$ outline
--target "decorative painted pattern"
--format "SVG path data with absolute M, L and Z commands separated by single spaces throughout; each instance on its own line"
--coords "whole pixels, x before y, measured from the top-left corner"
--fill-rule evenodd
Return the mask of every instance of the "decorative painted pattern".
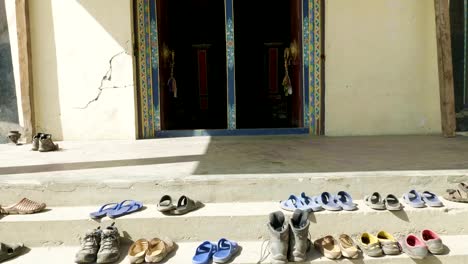
M 302 11 L 303 23 L 302 27 L 303 33 L 303 39 L 302 43 L 303 49 L 303 86 L 302 84 L 303 90 L 303 126 L 309 130 L 310 124 L 310 115 L 309 108 L 310 110 L 309 101 L 309 50 L 310 48 L 309 43 L 310 39 L 309 20 L 308 9 L 309 11 L 309 4 L 308 0 L 303 0 L 302 5 Z
M 151 22 L 151 43 L 152 61 L 152 65 L 153 69 L 157 69 L 159 62 L 159 53 L 158 40 L 158 36 L 157 23 L 155 19 L 152 19 Z
M 314 74 L 314 92 L 315 100 L 314 98 L 315 103 L 314 108 L 315 106 L 315 135 L 320 135 L 321 131 L 321 19 L 320 10 L 321 5 L 320 0 L 315 0 L 314 5 L 314 56 L 314 63 L 313 67 L 315 67 Z
M 315 126 L 316 122 L 315 117 L 315 99 L 314 95 L 315 89 L 314 82 L 315 84 L 315 76 L 314 72 L 315 68 L 314 66 L 315 62 L 315 58 L 314 54 L 315 46 L 314 39 L 315 41 L 314 22 L 314 18 L 315 14 L 314 9 L 315 0 L 309 0 L 309 6 L 308 10 L 309 20 L 309 49 L 307 53 L 309 58 L 309 84 L 308 88 L 309 108 L 309 131 L 311 134 L 315 134 Z
M 227 99 L 228 111 L 227 116 L 228 124 L 228 129 L 232 130 L 236 128 L 236 109 L 235 86 L 235 52 L 234 48 L 235 44 L 234 32 L 233 13 L 233 0 L 225 0 L 225 26 L 226 42 L 227 76 Z
M 231 18 L 230 17 L 227 21 L 226 28 L 226 47 L 228 67 L 230 71 L 234 69 L 234 55 L 235 57 L 234 50 L 234 29 L 233 22 Z

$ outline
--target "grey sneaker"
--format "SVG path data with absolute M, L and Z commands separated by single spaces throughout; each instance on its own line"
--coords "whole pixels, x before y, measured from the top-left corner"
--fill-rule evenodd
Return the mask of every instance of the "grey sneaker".
M 308 212 L 296 208 L 289 222 L 290 228 L 289 251 L 290 253 L 289 260 L 293 262 L 305 262 L 309 248 L 311 243 L 308 238 L 308 234 L 310 223 L 308 219 Z
M 377 235 L 377 237 L 380 243 L 383 250 L 384 254 L 389 255 L 397 255 L 401 253 L 400 248 L 400 247 L 397 240 L 389 233 L 384 231 L 380 231 Z
M 428 249 L 424 242 L 414 235 L 410 234 L 401 243 L 403 251 L 412 258 L 417 259 L 421 259 L 425 258 L 428 254 Z
M 97 263 L 112 263 L 117 261 L 120 257 L 120 236 L 118 230 L 113 224 L 104 230 L 102 232 L 100 247 L 99 251 L 97 255 Z
M 378 238 L 368 233 L 363 233 L 360 238 L 358 243 L 361 250 L 366 254 L 371 257 L 379 257 L 383 255 L 383 252 L 380 244 Z
M 44 134 L 42 133 L 38 133 L 33 137 L 32 142 L 32 146 L 31 150 L 36 151 L 39 149 L 39 143 L 40 139 Z
M 438 234 L 437 235 L 434 231 L 428 230 L 426 229 L 421 232 L 421 237 L 428 248 L 429 252 L 433 254 L 443 254 L 444 252 L 444 246 Z
M 96 261 L 97 255 L 99 249 L 99 245 L 101 240 L 101 234 L 102 232 L 99 227 L 98 229 L 91 230 L 86 233 L 84 238 L 81 239 L 81 246 L 80 250 L 76 253 L 75 260 L 76 263 L 93 263 Z
M 280 211 L 269 214 L 269 223 L 267 224 L 270 235 L 270 240 L 269 249 L 271 256 L 271 264 L 284 264 L 288 262 L 287 253 L 288 253 L 289 237 L 289 226 L 285 220 L 285 215 Z
M 58 144 L 53 143 L 52 139 L 52 135 L 48 134 L 44 134 L 40 137 L 39 144 L 39 152 L 44 152 L 55 151 L 59 149 L 59 148 Z

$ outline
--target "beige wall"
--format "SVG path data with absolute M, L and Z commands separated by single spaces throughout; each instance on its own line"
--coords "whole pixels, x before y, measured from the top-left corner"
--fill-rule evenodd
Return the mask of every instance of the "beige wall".
M 132 139 L 136 137 L 136 111 L 132 53 L 132 13 L 131 0 L 31 0 L 30 8 L 34 94 L 36 124 L 38 131 L 52 133 L 56 140 L 117 139 Z M 110 68 L 109 62 L 113 56 L 120 53 L 112 62 L 112 72 L 110 80 L 101 81 Z M 105 88 L 97 101 L 91 103 L 83 110 L 87 103 L 98 96 L 101 83 Z
M 435 23 L 433 0 L 326 0 L 325 49 L 326 59 L 325 68 L 326 76 L 325 133 L 330 136 L 343 135 L 415 134 L 425 134 L 440 133 L 441 129 L 438 82 Z

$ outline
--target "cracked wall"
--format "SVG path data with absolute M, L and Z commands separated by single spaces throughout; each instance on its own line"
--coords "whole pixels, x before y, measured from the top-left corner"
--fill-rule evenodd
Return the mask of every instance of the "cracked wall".
M 51 133 L 56 140 L 90 140 L 113 139 L 136 139 L 136 112 L 132 47 L 132 12 L 131 1 L 123 0 L 102 0 L 98 1 L 74 0 L 47 0 L 43 1 L 30 1 L 31 31 L 36 129 L 40 132 Z

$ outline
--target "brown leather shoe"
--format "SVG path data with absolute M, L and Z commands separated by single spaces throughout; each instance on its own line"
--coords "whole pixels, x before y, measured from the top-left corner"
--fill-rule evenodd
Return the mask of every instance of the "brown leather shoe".
M 55 151 L 59 149 L 59 148 L 58 144 L 53 143 L 51 134 L 43 134 L 40 139 L 39 144 L 39 152 L 44 152 Z
M 36 151 L 39 149 L 39 144 L 40 138 L 45 134 L 43 133 L 38 133 L 33 137 L 32 142 L 32 146 L 31 150 Z

